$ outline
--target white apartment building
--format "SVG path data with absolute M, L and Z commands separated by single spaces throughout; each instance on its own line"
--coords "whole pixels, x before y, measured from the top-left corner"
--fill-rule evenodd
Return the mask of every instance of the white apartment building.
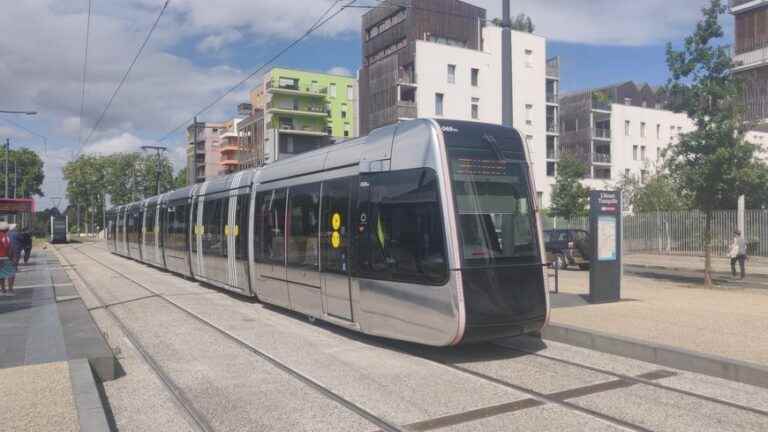
M 482 32 L 483 50 L 477 50 L 426 40 L 416 40 L 415 45 L 415 79 L 401 83 L 398 93 L 398 104 L 414 102 L 416 109 L 413 114 L 417 117 L 433 117 L 476 121 L 502 124 L 501 65 L 502 28 L 498 27 L 483 27 Z M 546 38 L 532 34 L 512 31 L 513 125 L 522 135 L 533 157 L 534 176 L 538 194 L 544 205 L 548 205 L 551 183 L 546 177 L 548 141 L 551 146 L 550 156 L 554 157 L 557 145 L 559 72 L 555 61 L 546 61 Z

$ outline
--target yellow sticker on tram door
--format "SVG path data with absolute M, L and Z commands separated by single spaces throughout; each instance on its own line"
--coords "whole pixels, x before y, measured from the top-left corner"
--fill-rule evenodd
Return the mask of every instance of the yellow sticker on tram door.
M 342 217 L 341 219 L 341 214 L 337 212 L 332 215 L 331 224 L 333 230 L 335 231 L 339 231 L 341 227 Z
M 342 240 L 340 233 L 338 231 L 334 231 L 331 236 L 331 245 L 334 249 L 338 249 L 341 246 Z

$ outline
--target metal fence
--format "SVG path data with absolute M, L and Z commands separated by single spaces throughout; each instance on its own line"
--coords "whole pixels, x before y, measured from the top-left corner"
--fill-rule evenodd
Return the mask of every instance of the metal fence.
M 704 254 L 705 213 L 698 211 L 687 211 L 683 212 L 661 212 L 624 216 L 623 248 L 625 253 L 651 253 L 655 254 L 700 256 Z M 768 257 L 768 210 L 746 210 L 744 216 L 745 227 L 744 232 L 748 245 L 748 255 Z M 736 210 L 715 211 L 712 216 L 712 251 L 714 256 L 727 256 L 733 236 L 733 232 L 738 226 L 738 214 Z M 589 218 L 576 218 L 569 220 L 559 218 L 543 217 L 543 229 L 589 229 Z

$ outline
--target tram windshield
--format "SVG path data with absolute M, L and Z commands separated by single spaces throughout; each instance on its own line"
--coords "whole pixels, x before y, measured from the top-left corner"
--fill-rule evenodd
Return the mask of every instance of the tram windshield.
M 456 132 L 445 133 L 462 248 L 464 266 L 508 265 L 522 263 L 533 263 L 538 255 L 535 222 L 528 178 L 528 168 L 519 135 L 508 129 L 484 126 L 486 130 L 478 130 L 479 125 L 464 125 L 451 128 Z

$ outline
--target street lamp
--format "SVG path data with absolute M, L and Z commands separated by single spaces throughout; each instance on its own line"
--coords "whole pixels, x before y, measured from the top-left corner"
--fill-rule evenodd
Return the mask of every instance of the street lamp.
M 0 113 L 7 114 L 16 114 L 33 115 L 37 115 L 37 112 L 35 111 L 12 110 L 4 110 L 0 109 Z

